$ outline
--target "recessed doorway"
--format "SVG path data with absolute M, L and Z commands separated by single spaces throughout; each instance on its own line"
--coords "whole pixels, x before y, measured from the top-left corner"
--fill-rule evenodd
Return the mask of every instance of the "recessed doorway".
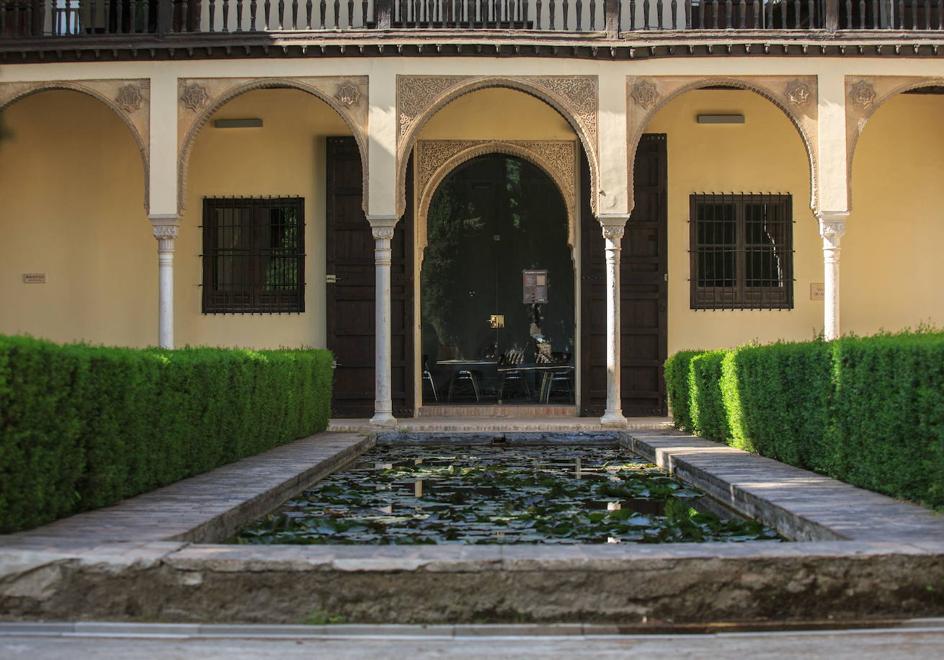
M 574 406 L 576 393 L 575 372 L 576 337 L 574 264 L 568 240 L 568 211 L 558 187 L 547 173 L 527 160 L 510 155 L 492 154 L 471 159 L 451 172 L 436 189 L 426 219 L 428 241 L 421 268 L 421 353 L 422 401 L 424 406 L 495 406 Z

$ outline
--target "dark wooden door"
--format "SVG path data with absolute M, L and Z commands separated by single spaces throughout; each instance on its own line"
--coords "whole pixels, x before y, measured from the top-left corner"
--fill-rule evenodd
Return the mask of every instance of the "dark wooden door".
M 665 135 L 648 134 L 643 136 L 637 151 L 634 174 L 635 205 L 622 242 L 621 269 L 621 388 L 623 413 L 628 416 L 666 415 L 667 411 L 663 366 L 667 353 L 667 164 Z M 599 224 L 590 211 L 588 190 L 585 184 L 582 196 L 584 205 L 581 226 L 581 307 L 581 415 L 596 416 L 604 413 L 606 398 L 606 314 L 604 242 Z M 583 181 L 589 181 L 589 169 L 584 161 Z
M 336 360 L 332 406 L 332 416 L 338 418 L 365 418 L 373 415 L 375 390 L 375 283 L 374 240 L 362 207 L 362 176 L 360 155 L 353 137 L 336 137 L 327 140 L 326 185 L 326 260 L 328 279 L 326 304 L 327 344 Z M 408 212 L 397 226 L 392 244 L 392 394 L 395 416 L 413 416 L 413 313 L 412 213 Z

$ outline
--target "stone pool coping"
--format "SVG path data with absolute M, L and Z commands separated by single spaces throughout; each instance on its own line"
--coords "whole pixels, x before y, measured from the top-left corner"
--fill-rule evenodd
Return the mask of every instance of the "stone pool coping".
M 174 621 L 299 623 L 314 611 L 358 622 L 601 621 L 639 627 L 653 621 L 674 622 L 895 618 L 944 614 L 944 516 L 764 458 L 679 433 L 642 431 L 613 434 L 576 432 L 566 442 L 623 444 L 736 508 L 811 541 L 799 543 L 762 542 L 644 545 L 370 546 L 247 546 L 203 543 L 228 537 L 232 531 L 373 446 L 378 437 L 336 433 L 320 434 L 100 510 L 79 515 L 27 532 L 0 537 L 0 618 L 103 619 Z M 544 442 L 533 434 L 499 433 L 507 444 Z M 479 434 L 477 442 L 491 441 L 492 434 Z M 394 442 L 397 437 L 380 435 L 380 442 Z

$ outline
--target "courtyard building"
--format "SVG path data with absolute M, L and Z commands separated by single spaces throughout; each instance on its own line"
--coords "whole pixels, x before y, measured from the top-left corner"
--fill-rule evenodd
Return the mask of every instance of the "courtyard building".
M 546 0 L 372 0 L 365 2 L 205 0 L 0 0 L 0 333 L 127 346 L 318 347 L 334 353 L 333 418 L 370 418 L 377 426 L 394 426 L 400 417 L 481 415 L 591 417 L 619 427 L 630 417 L 668 414 L 663 364 L 673 352 L 944 325 L 944 264 L 936 248 L 944 239 L 944 0 Z

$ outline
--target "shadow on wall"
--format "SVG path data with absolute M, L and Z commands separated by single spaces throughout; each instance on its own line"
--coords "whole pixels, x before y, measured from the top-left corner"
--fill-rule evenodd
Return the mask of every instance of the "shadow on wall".
M 4 122 L 3 115 L 2 111 L 0 111 L 0 144 L 6 139 L 12 136 L 12 132 L 7 128 Z

